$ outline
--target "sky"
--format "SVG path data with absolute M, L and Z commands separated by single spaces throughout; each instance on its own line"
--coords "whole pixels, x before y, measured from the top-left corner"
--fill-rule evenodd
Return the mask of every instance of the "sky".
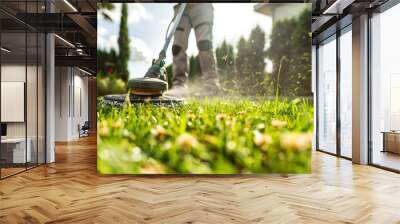
M 130 78 L 142 77 L 150 66 L 152 58 L 157 58 L 160 51 L 163 45 L 168 24 L 173 16 L 173 5 L 176 3 L 128 3 L 128 28 L 131 41 L 131 57 L 129 63 Z M 213 36 L 214 46 L 218 46 L 225 38 L 230 43 L 236 44 L 241 36 L 248 38 L 252 28 L 259 24 L 268 37 L 272 28 L 272 19 L 269 17 L 254 11 L 254 7 L 255 3 L 213 3 L 214 9 L 214 21 Z M 97 40 L 99 49 L 104 49 L 108 50 L 112 48 L 118 50 L 118 45 L 117 41 L 118 37 L 121 7 L 122 3 L 115 3 L 115 9 L 110 15 L 114 22 L 106 21 L 99 13 L 98 18 L 98 35 Z M 188 55 L 197 55 L 198 51 L 196 46 L 196 42 L 193 29 L 189 38 Z M 166 63 L 168 64 L 172 63 L 171 41 L 167 54 Z

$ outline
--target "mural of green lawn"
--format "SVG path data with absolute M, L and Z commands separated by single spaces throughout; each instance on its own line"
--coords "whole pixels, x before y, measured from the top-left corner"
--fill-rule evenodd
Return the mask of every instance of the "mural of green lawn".
M 136 105 L 127 104 L 121 108 L 105 106 L 100 101 L 98 109 L 97 165 L 99 174 L 233 174 L 256 173 L 309 173 L 311 169 L 311 144 L 313 125 L 313 104 L 307 100 L 299 98 L 291 101 L 283 100 L 249 100 L 245 99 L 235 100 L 190 100 L 184 105 L 172 107 L 163 107 L 145 103 Z
M 97 166 L 98 174 L 231 174 L 300 173 L 311 173 L 311 143 L 313 128 L 313 98 L 311 72 L 311 4 L 289 4 L 279 3 L 285 10 L 275 10 L 280 16 L 272 16 L 265 12 L 278 8 L 271 4 L 250 3 L 240 4 L 212 3 L 213 11 L 212 42 L 215 65 L 211 64 L 210 68 L 215 69 L 218 83 L 206 73 L 208 67 L 202 62 L 196 41 L 189 39 L 186 51 L 187 59 L 186 83 L 188 93 L 177 98 L 185 98 L 185 104 L 177 106 L 157 106 L 148 102 L 140 104 L 109 105 L 107 100 L 110 95 L 132 93 L 133 89 L 129 89 L 129 80 L 145 76 L 152 60 L 156 56 L 165 40 L 169 22 L 173 18 L 175 3 L 99 3 L 98 8 L 98 26 L 97 73 L 98 101 Z M 168 49 L 165 61 L 166 74 L 169 90 L 176 88 L 177 63 L 174 64 L 172 49 Z M 139 15 L 138 11 L 149 16 L 132 19 L 130 15 Z M 215 93 L 208 88 L 211 83 L 216 84 Z

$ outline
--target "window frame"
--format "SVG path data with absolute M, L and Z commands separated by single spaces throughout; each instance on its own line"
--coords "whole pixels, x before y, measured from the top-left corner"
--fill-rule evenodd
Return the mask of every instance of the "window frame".
M 368 85 L 368 108 L 367 112 L 368 122 L 368 150 L 367 155 L 368 165 L 379 168 L 385 170 L 397 173 L 400 173 L 400 170 L 399 170 L 382 165 L 373 162 L 373 144 L 372 115 L 373 117 L 372 108 L 372 96 L 373 92 L 372 83 L 372 52 L 372 40 L 373 42 L 372 33 L 372 20 L 375 14 L 379 14 L 383 13 L 388 10 L 397 5 L 400 4 L 400 0 L 389 0 L 384 3 L 376 8 L 368 11 L 368 29 L 367 34 L 368 44 L 367 42 L 368 50 L 368 67 L 367 71 Z
M 316 45 L 316 60 L 316 80 L 316 104 L 314 106 L 316 113 L 316 119 L 315 123 L 316 129 L 316 151 L 322 152 L 328 154 L 351 161 L 352 158 L 342 155 L 341 144 L 341 133 L 340 102 L 341 104 L 340 93 L 341 70 L 340 63 L 341 57 L 340 52 L 340 48 L 341 36 L 348 32 L 352 32 L 352 27 L 351 16 L 349 15 L 336 22 L 342 24 L 342 28 L 337 24 L 332 25 L 337 31 L 333 33 L 318 41 Z M 319 87 L 320 81 L 319 66 L 319 52 L 318 50 L 321 44 L 330 42 L 331 41 L 336 41 L 336 90 L 336 149 L 335 153 L 330 152 L 326 150 L 320 148 L 319 139 Z M 333 29 L 329 28 L 327 29 Z

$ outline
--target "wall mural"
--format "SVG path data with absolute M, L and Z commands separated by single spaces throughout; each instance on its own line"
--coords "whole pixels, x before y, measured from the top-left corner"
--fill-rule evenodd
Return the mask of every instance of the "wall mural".
M 313 105 L 311 87 L 311 14 L 310 4 L 294 3 L 264 4 L 248 3 L 186 3 L 175 4 L 139 3 L 98 3 L 98 72 L 97 76 L 98 102 L 97 166 L 99 174 L 238 174 L 261 173 L 309 173 L 311 169 L 311 144 L 313 133 Z

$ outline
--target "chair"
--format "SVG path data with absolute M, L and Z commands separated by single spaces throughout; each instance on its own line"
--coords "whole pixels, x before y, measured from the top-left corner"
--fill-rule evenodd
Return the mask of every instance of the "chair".
M 89 121 L 85 121 L 85 122 L 82 126 L 78 125 L 79 138 L 84 137 L 90 136 L 89 135 L 90 124 Z

